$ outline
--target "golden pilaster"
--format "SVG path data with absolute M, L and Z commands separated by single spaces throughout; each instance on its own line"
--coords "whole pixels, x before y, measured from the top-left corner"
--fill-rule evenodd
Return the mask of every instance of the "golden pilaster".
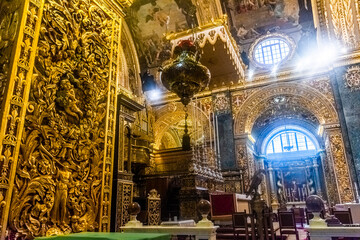
M 41 20 L 43 11 L 44 0 L 25 0 L 23 6 L 22 12 L 19 12 L 20 19 L 20 27 L 16 40 L 14 55 L 11 62 L 9 71 L 10 73 L 9 82 L 3 107 L 3 114 L 1 119 L 0 146 L 0 158 L 2 163 L 1 167 L 0 188 L 1 195 L 5 200 L 4 212 L 0 208 L 1 216 L 1 239 L 5 239 L 6 232 L 12 194 L 21 141 L 20 141 L 23 130 L 29 95 L 31 81 L 39 34 Z

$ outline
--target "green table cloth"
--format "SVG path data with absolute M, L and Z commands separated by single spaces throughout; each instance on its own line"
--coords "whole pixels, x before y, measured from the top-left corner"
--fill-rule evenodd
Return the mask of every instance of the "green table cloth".
M 123 233 L 113 232 L 109 233 L 99 232 L 83 232 L 81 233 L 76 233 L 65 235 L 42 237 L 35 238 L 35 240 L 168 240 L 172 239 L 170 234 L 158 233 Z

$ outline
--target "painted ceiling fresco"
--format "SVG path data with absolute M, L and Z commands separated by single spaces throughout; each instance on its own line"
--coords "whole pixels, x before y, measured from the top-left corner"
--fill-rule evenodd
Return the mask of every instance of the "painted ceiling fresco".
M 190 28 L 191 26 L 196 24 L 195 15 L 196 11 L 196 7 L 192 4 L 191 0 L 139 0 L 134 2 L 134 3 L 127 13 L 126 21 L 130 28 L 134 39 L 139 56 L 140 65 L 142 70 L 158 68 L 162 63 L 164 61 L 170 58 L 171 54 L 170 49 L 170 43 L 164 39 L 166 33 L 176 32 L 180 32 Z
M 228 14 L 230 23 L 232 26 L 233 37 L 240 43 L 247 39 L 255 38 L 270 32 L 282 31 L 288 29 L 295 28 L 300 25 L 303 31 L 312 31 L 313 29 L 312 12 L 310 0 L 222 0 L 224 6 L 227 14 Z
M 248 57 L 247 57 L 250 46 L 258 37 L 271 33 L 277 32 L 287 34 L 294 39 L 299 49 L 303 46 L 307 48 L 314 42 L 315 30 L 313 24 L 313 20 L 311 4 L 310 0 L 213 0 L 203 4 L 213 4 L 217 1 L 220 1 L 224 14 L 227 14 L 231 33 L 241 48 L 243 61 L 247 66 Z M 197 25 L 196 13 L 197 9 L 195 5 L 199 2 L 189 0 L 138 0 L 128 9 L 127 14 L 126 21 L 132 34 L 138 52 L 142 78 L 149 76 L 158 76 L 158 71 L 163 62 L 167 60 L 171 57 L 171 47 L 169 42 L 165 40 L 165 34 L 173 32 L 181 32 Z M 207 56 L 203 56 L 201 62 L 205 65 L 209 67 L 204 60 Z M 155 82 L 160 83 L 159 78 Z M 246 55 L 243 59 L 243 53 Z

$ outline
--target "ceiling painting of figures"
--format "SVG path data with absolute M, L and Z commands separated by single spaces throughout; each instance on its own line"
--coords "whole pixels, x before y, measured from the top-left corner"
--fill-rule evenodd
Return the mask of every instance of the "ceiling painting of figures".
M 310 0 L 223 0 L 223 5 L 229 17 L 233 35 L 240 43 L 248 39 L 256 38 L 269 32 L 282 31 L 289 29 L 300 27 L 303 31 L 312 31 L 313 29 L 312 9 Z
M 170 47 L 170 43 L 164 39 L 166 33 L 176 32 L 180 32 L 191 28 L 191 26 L 196 24 L 195 15 L 196 11 L 196 7 L 192 4 L 191 0 L 138 0 L 140 1 L 135 1 L 131 8 L 128 10 L 126 20 L 132 33 L 139 56 L 140 65 L 143 72 L 147 69 L 156 69 L 161 66 L 162 62 L 170 58 L 171 54 Z

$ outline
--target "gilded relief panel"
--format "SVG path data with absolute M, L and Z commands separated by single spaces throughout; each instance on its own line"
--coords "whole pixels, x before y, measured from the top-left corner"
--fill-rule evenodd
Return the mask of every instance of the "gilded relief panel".
M 254 171 L 254 165 L 253 158 L 251 158 L 250 154 L 246 145 L 246 142 L 241 141 L 237 141 L 239 142 L 236 142 L 236 157 L 237 165 L 242 175 L 242 178 L 244 182 L 242 184 L 244 187 L 245 192 L 248 189 L 252 175 Z
M 330 0 L 329 3 L 330 11 L 330 15 L 329 15 L 333 33 L 336 39 L 340 40 L 346 44 L 352 46 L 357 46 L 358 44 L 356 40 L 356 36 L 355 32 L 356 32 L 354 21 L 355 17 L 354 15 L 355 11 L 354 5 L 352 0 L 344 0 L 340 1 L 336 0 Z
M 41 23 L 39 41 L 30 90 L 29 100 L 19 154 L 19 164 L 17 165 L 13 199 L 9 219 L 11 231 L 26 239 L 31 239 L 37 236 L 85 231 L 109 231 L 110 213 L 112 166 L 114 147 L 116 96 L 117 67 L 120 30 L 120 23 L 118 19 L 113 19 L 95 1 L 57 1 L 47 0 L 44 6 L 44 14 Z
M 347 160 L 345 154 L 343 141 L 342 137 L 341 130 L 337 128 L 328 131 L 330 148 L 329 150 L 331 151 L 334 168 L 338 187 L 338 190 L 340 198 L 340 202 L 346 203 L 347 202 L 352 202 L 354 199 L 354 195 L 352 189 L 352 185 Z
M 336 177 L 333 164 L 331 148 L 330 146 L 329 139 L 326 139 L 325 143 L 326 149 L 326 154 L 327 156 L 322 158 L 323 169 L 325 177 L 325 184 L 326 186 L 329 203 L 332 205 L 339 202 L 340 201 L 339 196 L 337 184 L 333 184 L 336 183 Z
M 19 30 L 21 13 L 21 8 L 24 2 L 20 0 L 11 0 L 9 1 L 1 1 L 0 4 L 0 106 L 2 104 L 6 86 L 9 78 L 10 58 L 12 54 L 13 48 L 15 43 L 15 39 Z

